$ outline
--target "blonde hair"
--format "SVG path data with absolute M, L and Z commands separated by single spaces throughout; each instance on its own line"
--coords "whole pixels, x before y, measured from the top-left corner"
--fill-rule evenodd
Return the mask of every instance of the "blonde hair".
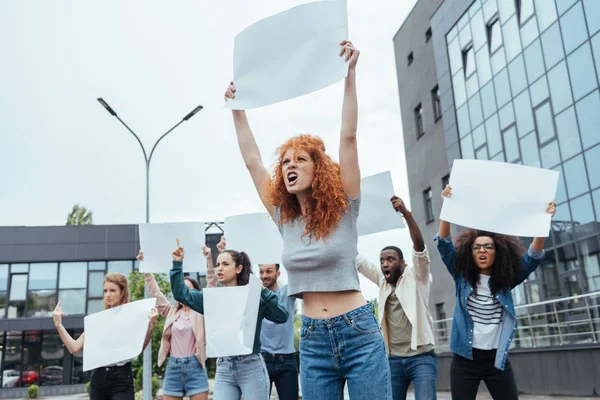
M 111 282 L 119 287 L 121 291 L 121 295 L 118 304 L 113 307 L 116 307 L 128 303 L 130 300 L 130 295 L 129 291 L 127 278 L 123 274 L 117 272 L 105 274 L 104 280 L 104 284 L 107 282 Z M 105 299 L 103 299 L 104 307 L 105 310 L 112 307 L 108 306 Z

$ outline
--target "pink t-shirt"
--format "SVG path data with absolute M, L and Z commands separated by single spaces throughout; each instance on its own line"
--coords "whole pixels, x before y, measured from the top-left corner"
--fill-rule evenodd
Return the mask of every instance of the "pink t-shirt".
M 196 341 L 191 322 L 189 312 L 180 311 L 178 318 L 173 323 L 171 327 L 171 343 L 170 354 L 172 357 L 181 358 L 195 355 L 196 351 Z

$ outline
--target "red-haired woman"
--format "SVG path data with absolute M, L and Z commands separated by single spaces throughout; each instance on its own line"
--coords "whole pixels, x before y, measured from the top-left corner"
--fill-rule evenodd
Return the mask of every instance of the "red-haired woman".
M 326 153 L 322 139 L 309 135 L 300 135 L 287 140 L 278 150 L 279 158 L 272 179 L 262 162 L 261 156 L 244 111 L 232 111 L 241 153 L 264 205 L 278 226 L 284 241 L 282 259 L 289 276 L 288 295 L 304 299 L 300 345 L 301 385 L 304 399 L 340 399 L 347 381 L 351 399 L 391 399 L 390 373 L 384 342 L 371 305 L 366 302 L 360 290 L 356 264 L 357 248 L 357 220 L 360 203 L 360 173 L 357 149 L 357 100 L 355 76 L 359 52 L 349 41 L 342 41 L 340 56 L 345 57 L 349 67 L 345 83 L 338 165 Z M 226 98 L 234 98 L 236 90 L 232 82 L 225 93 Z
M 92 373 L 90 388 L 90 400 L 134 400 L 134 393 L 133 380 L 130 359 L 115 364 L 94 369 Z M 130 297 L 127 279 L 122 273 L 110 273 L 104 276 L 103 301 L 105 310 L 125 304 L 130 301 Z M 71 354 L 81 351 L 84 345 L 84 333 L 78 339 L 74 340 L 62 324 L 63 312 L 59 301 L 53 313 L 54 324 L 62 341 Z M 156 309 L 152 309 L 149 317 L 150 321 L 143 348 L 147 346 L 151 338 L 152 332 L 157 321 L 158 313 Z

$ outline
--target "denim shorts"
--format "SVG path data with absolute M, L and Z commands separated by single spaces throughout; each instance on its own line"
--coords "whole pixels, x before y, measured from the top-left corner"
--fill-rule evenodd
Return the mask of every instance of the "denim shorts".
M 350 398 L 354 400 L 392 400 L 390 369 L 382 333 L 373 311 L 373 307 L 370 303 L 340 316 L 324 320 L 312 319 L 302 315 L 302 322 L 300 344 L 300 374 L 303 400 L 337 400 L 343 398 L 344 383 L 348 385 Z
M 169 357 L 163 384 L 163 391 L 165 395 L 176 397 L 192 396 L 201 393 L 208 392 L 209 388 L 208 377 L 206 371 L 202 366 L 196 356 L 191 356 L 182 358 Z

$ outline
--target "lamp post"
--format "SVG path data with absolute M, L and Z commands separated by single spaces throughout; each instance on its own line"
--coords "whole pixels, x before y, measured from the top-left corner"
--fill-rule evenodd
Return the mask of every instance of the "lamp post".
M 152 156 L 157 146 L 161 141 L 165 137 L 182 123 L 189 120 L 191 118 L 201 110 L 203 109 L 203 106 L 199 105 L 158 139 L 153 146 L 148 157 L 146 150 L 139 138 L 117 114 L 108 104 L 104 99 L 98 98 L 98 102 L 113 116 L 117 118 L 137 140 L 143 152 L 146 168 L 146 223 L 150 223 L 149 212 L 149 173 Z M 150 341 L 143 353 L 143 396 L 144 400 L 152 400 L 152 346 Z M 145 286 L 144 293 L 144 297 L 147 298 L 149 294 L 147 289 Z

